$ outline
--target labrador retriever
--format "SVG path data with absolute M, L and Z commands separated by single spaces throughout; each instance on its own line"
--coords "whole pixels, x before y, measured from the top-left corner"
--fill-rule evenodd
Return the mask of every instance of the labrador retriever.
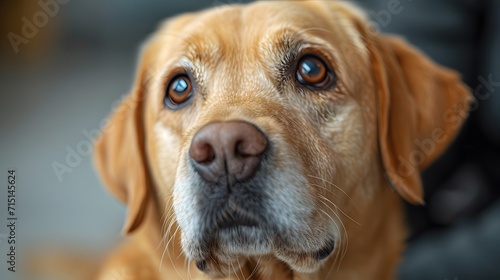
M 440 155 L 455 136 L 468 112 L 470 93 L 456 73 L 439 66 L 401 39 L 380 34 L 370 26 L 361 10 L 341 1 L 270 1 L 241 5 L 230 5 L 178 16 L 165 22 L 148 41 L 143 50 L 134 87 L 112 115 L 95 148 L 96 165 L 108 189 L 129 207 L 124 231 L 128 236 L 124 244 L 111 253 L 102 267 L 99 279 L 375 279 L 392 280 L 404 245 L 405 227 L 400 197 L 413 204 L 424 204 L 420 171 Z

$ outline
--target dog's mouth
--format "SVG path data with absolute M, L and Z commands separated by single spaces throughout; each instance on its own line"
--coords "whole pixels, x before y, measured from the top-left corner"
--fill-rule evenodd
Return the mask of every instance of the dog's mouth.
M 327 258 L 333 252 L 335 248 L 335 241 L 332 239 L 322 248 L 314 254 L 314 257 L 318 260 L 323 260 Z
M 206 272 L 212 272 L 216 270 L 213 259 L 219 260 L 215 263 L 225 263 L 240 258 L 244 259 L 262 256 L 274 256 L 294 269 L 305 272 L 310 272 L 316 269 L 335 251 L 336 245 L 334 236 L 317 236 L 312 239 L 316 246 L 303 244 L 299 239 L 300 234 L 290 233 L 288 229 L 276 226 L 274 222 L 270 221 L 256 209 L 247 207 L 242 201 L 230 196 L 216 204 L 210 204 L 203 212 L 205 213 L 204 222 L 205 227 L 201 239 L 203 244 L 194 251 L 198 253 L 192 256 L 200 270 Z
M 246 211 L 237 208 L 233 208 L 235 209 L 222 211 L 218 216 L 216 224 L 218 229 L 221 230 L 242 227 L 257 227 L 261 224 L 256 216 Z
M 323 216 L 318 214 L 313 199 L 303 186 L 309 183 L 300 176 L 299 170 L 272 170 L 268 168 L 262 168 L 260 173 L 248 181 L 223 186 L 205 181 L 196 177 L 194 182 L 180 180 L 177 186 L 179 198 L 176 210 L 182 231 L 182 246 L 187 257 L 195 262 L 198 269 L 212 276 L 225 276 L 232 271 L 222 271 L 228 267 L 237 266 L 263 258 L 268 258 L 288 266 L 294 271 L 310 273 L 318 269 L 335 251 L 338 235 L 333 224 L 323 220 Z M 264 167 L 274 166 L 272 162 L 264 162 Z M 189 222 L 189 217 L 195 217 L 196 222 Z M 282 178 L 293 178 L 293 183 Z
M 274 255 L 285 265 L 291 270 L 296 270 L 300 272 L 310 273 L 317 269 L 327 259 L 332 255 L 336 247 L 336 243 L 333 238 L 326 242 L 325 245 L 316 251 L 303 252 L 297 251 L 289 251 L 287 246 L 280 248 L 274 246 L 273 241 L 267 239 L 268 235 L 260 227 L 237 224 L 220 230 L 217 235 L 218 247 L 222 251 L 216 252 L 211 252 L 202 258 L 195 259 L 196 266 L 201 271 L 219 277 L 228 276 L 224 274 L 212 274 L 220 269 L 217 264 L 234 261 L 233 259 L 259 258 L 263 256 L 270 256 Z M 256 247 L 265 251 L 255 252 Z M 221 258 L 227 258 L 222 262 Z
M 317 235 L 313 235 L 307 240 L 301 239 L 301 235 L 293 230 L 277 226 L 263 215 L 254 209 L 246 208 L 230 199 L 226 203 L 210 208 L 205 209 L 205 229 L 199 237 L 201 242 L 191 247 L 193 243 L 187 247 L 192 249 L 187 252 L 194 253 L 190 257 L 195 263 L 197 268 L 211 277 L 226 277 L 233 272 L 223 270 L 227 267 L 237 267 L 244 264 L 248 261 L 269 257 L 285 265 L 294 271 L 308 273 L 315 271 L 334 253 L 337 246 L 335 234 L 327 231 L 316 231 Z M 315 230 L 308 226 L 314 232 Z

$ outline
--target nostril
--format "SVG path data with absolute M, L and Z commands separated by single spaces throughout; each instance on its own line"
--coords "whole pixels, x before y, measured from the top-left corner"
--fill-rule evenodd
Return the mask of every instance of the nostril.
M 234 153 L 236 156 L 245 157 L 252 156 L 245 151 L 244 141 L 242 140 L 238 140 L 235 145 L 235 149 Z
M 201 164 L 208 164 L 212 162 L 215 158 L 215 154 L 213 148 L 210 144 L 206 143 L 196 143 L 191 147 L 190 152 L 190 156 L 197 162 Z
M 259 131 L 255 131 L 255 135 L 247 135 L 248 138 L 241 140 L 237 141 L 235 146 L 235 154 L 244 158 L 248 157 L 257 156 L 261 155 L 266 149 L 267 145 L 267 141 L 264 135 L 262 135 Z

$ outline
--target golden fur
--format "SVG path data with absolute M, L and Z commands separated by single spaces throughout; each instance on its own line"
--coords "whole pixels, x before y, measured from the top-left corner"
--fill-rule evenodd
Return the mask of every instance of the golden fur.
M 221 7 L 177 17 L 166 22 L 148 41 L 143 51 L 134 88 L 113 115 L 96 145 L 96 164 L 106 185 L 114 195 L 129 206 L 124 231 L 128 234 L 127 241 L 109 255 L 101 270 L 99 279 L 140 279 L 205 279 L 209 277 L 233 279 L 392 279 L 403 248 L 405 229 L 399 195 L 411 203 L 422 204 L 423 198 L 420 171 L 440 154 L 455 136 L 467 112 L 470 94 L 456 73 L 438 66 L 402 40 L 373 32 L 359 11 L 341 2 L 329 1 L 272 1 Z M 175 187 L 194 176 L 186 166 L 186 151 L 195 132 L 210 121 L 245 120 L 260 128 L 277 148 L 273 169 L 280 171 L 275 180 L 290 180 L 285 174 L 295 174 L 304 185 L 290 186 L 292 195 L 310 214 L 305 221 L 303 238 L 294 241 L 315 244 L 328 232 L 336 233 L 336 249 L 325 261 L 317 262 L 297 248 L 284 248 L 261 255 L 235 254 L 213 250 L 206 274 L 198 270 L 186 254 L 192 245 L 183 235 L 188 229 L 179 227 L 178 219 L 183 219 L 183 189 Z M 290 79 L 277 79 L 276 62 L 282 59 L 294 44 L 300 44 L 308 51 L 321 54 L 332 66 L 340 82 L 332 91 L 315 93 L 298 89 Z M 191 105 L 173 112 L 162 105 L 169 75 L 185 65 L 187 60 L 199 86 Z M 293 210 L 300 205 L 285 205 Z

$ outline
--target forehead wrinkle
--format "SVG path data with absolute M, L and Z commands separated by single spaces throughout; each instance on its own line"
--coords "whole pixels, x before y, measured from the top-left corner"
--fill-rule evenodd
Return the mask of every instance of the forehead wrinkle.
M 216 64 L 221 57 L 225 51 L 222 45 L 211 39 L 210 36 L 202 35 L 203 36 L 195 35 L 186 39 L 183 44 L 184 53 L 184 57 L 193 62 L 209 64 Z
M 222 59 L 225 55 L 226 51 L 225 46 L 216 41 L 217 36 L 212 33 L 208 35 L 206 34 L 195 33 L 186 38 L 181 46 L 182 59 L 188 67 L 191 73 L 199 86 L 200 94 L 205 97 L 210 93 L 208 89 L 210 81 L 214 79 L 214 75 L 218 72 L 221 67 Z
M 268 34 L 262 38 L 258 45 L 260 45 L 259 49 L 264 51 L 268 53 L 276 53 L 281 55 L 281 59 L 285 59 L 299 50 L 306 41 L 304 37 L 299 33 L 291 29 L 286 28 Z
M 243 68 L 242 65 L 243 53 L 234 51 L 235 47 L 225 44 L 219 43 L 212 37 L 206 36 L 199 40 L 194 37 L 186 40 L 187 44 L 184 48 L 182 59 L 188 67 L 196 80 L 199 86 L 203 96 L 211 95 L 212 96 L 217 95 L 227 99 L 240 87 L 242 77 L 246 75 L 239 74 Z M 195 41 L 192 43 L 188 42 Z
M 185 31 L 187 35 L 184 39 L 182 45 L 186 57 L 193 61 L 203 61 L 208 63 L 215 64 L 222 58 L 238 49 L 239 41 L 241 41 L 240 35 L 241 31 L 241 17 L 240 19 L 241 8 L 237 7 L 225 7 L 207 14 L 201 15 L 199 19 L 188 26 Z
M 183 38 L 181 46 L 183 57 L 187 60 L 189 60 L 195 69 L 191 69 L 199 75 L 206 78 L 205 80 L 208 84 L 208 79 L 213 80 L 217 74 L 224 71 L 224 69 L 230 69 L 234 71 L 241 61 L 242 45 L 242 35 L 243 31 L 241 27 L 241 8 L 237 6 L 231 6 L 229 7 L 223 7 L 209 14 L 204 14 L 195 22 L 186 27 L 185 34 L 189 34 Z M 239 75 L 232 75 L 236 77 Z

